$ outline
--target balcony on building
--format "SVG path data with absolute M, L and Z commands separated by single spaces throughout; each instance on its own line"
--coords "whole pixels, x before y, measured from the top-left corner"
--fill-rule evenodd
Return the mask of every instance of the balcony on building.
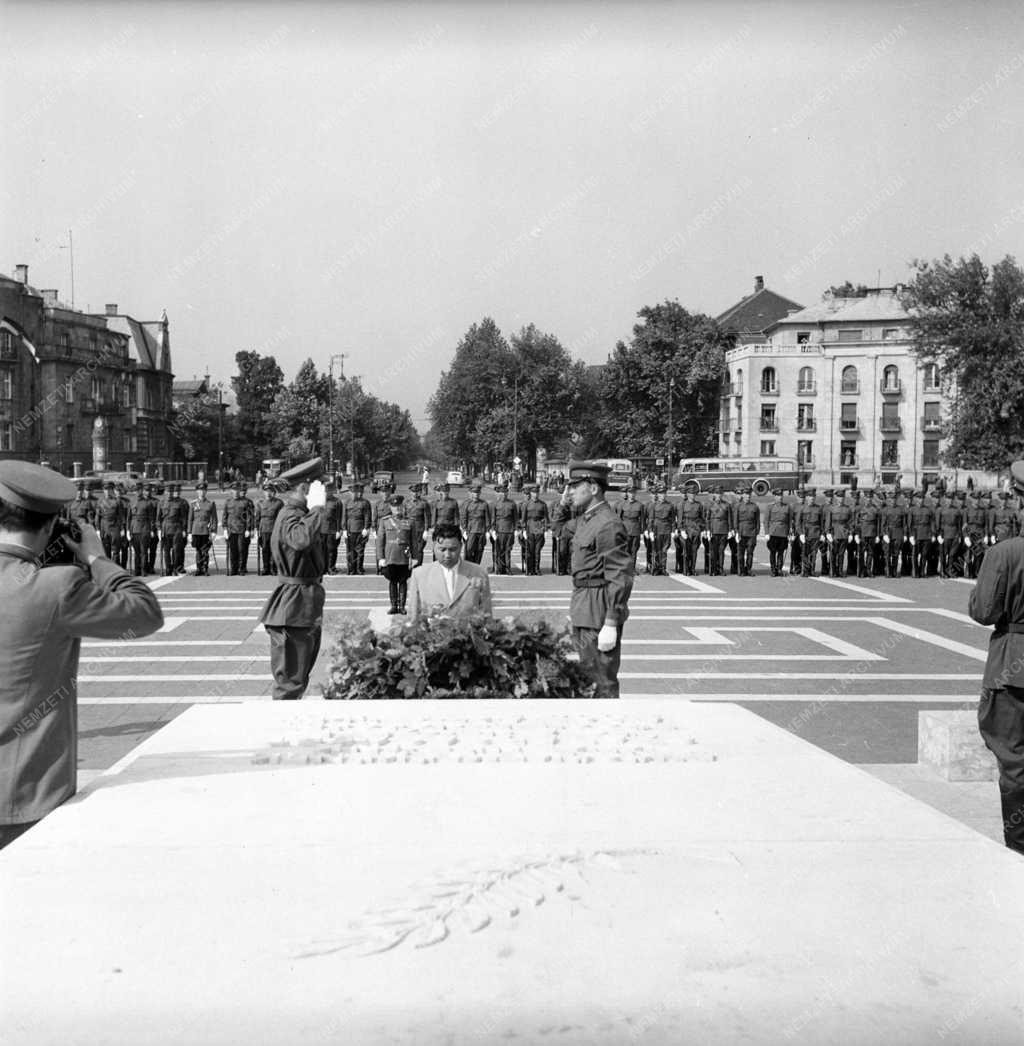
M 779 429 L 778 421 L 774 419 L 768 419 L 762 418 L 760 421 L 759 430 L 762 432 L 777 433 Z
M 110 399 L 99 399 L 90 397 L 82 400 L 81 407 L 81 413 L 89 415 L 117 415 L 121 414 L 122 410 L 121 406 L 114 400 Z
M 798 432 L 817 432 L 817 426 L 816 419 L 798 419 L 797 421 L 796 428 Z
M 900 465 L 898 457 L 896 458 L 888 458 L 881 461 L 880 468 L 882 470 L 887 470 L 898 469 Z
M 940 417 L 925 416 L 921 416 L 921 427 L 923 432 L 930 433 L 937 433 L 941 432 L 942 426 L 942 421 Z
M 840 432 L 857 432 L 860 430 L 861 424 L 859 417 L 854 418 L 840 418 L 839 425 Z
M 880 382 L 880 390 L 883 395 L 900 395 L 902 392 L 902 384 L 900 378 L 883 377 Z
M 902 426 L 901 419 L 897 417 L 887 417 L 883 416 L 880 420 L 880 432 L 897 433 L 902 431 Z
M 858 395 L 860 392 L 860 381 L 855 379 L 853 380 L 842 380 L 840 386 L 840 391 L 841 395 Z
M 840 461 L 839 468 L 844 471 L 859 468 L 859 460 L 857 456 L 841 458 Z
M 763 385 L 759 386 L 761 397 L 775 397 L 779 396 L 779 387 L 777 383 L 773 383 L 769 385 Z
M 817 393 L 817 384 L 814 380 L 809 382 L 798 382 L 797 387 L 797 394 L 801 396 L 815 396 Z

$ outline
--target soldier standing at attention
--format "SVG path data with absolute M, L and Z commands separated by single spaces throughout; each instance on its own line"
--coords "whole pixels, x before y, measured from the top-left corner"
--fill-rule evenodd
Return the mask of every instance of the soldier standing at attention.
M 968 497 L 965 511 L 964 544 L 967 550 L 965 560 L 965 572 L 970 579 L 976 579 L 985 553 L 985 548 L 987 541 L 987 512 L 979 503 L 977 495 L 972 492 Z
M 873 497 L 860 507 L 856 515 L 856 530 L 855 543 L 858 549 L 858 565 L 857 576 L 863 578 L 872 578 L 876 575 L 878 550 L 880 543 L 881 513 L 879 508 Z
M 737 536 L 739 555 L 739 576 L 753 577 L 753 561 L 756 542 L 760 529 L 760 511 L 758 506 L 750 500 L 750 488 L 742 487 L 738 489 L 740 500 L 733 507 L 732 529 Z
M 902 576 L 903 550 L 907 534 L 908 512 L 901 496 L 895 494 L 883 510 L 881 524 L 883 535 L 883 547 L 885 558 L 885 573 L 887 578 L 897 578 Z
M 413 558 L 418 562 L 422 562 L 424 556 L 425 536 L 432 526 L 432 515 L 430 503 L 421 495 L 425 492 L 425 485 L 418 483 L 410 487 L 412 497 L 406 508 L 411 529 L 412 545 L 411 549 Z
M 158 524 L 161 535 L 163 576 L 176 576 L 183 568 L 184 529 L 187 525 L 188 507 L 185 501 L 178 496 L 179 488 L 172 483 L 168 488 L 168 497 L 160 508 L 158 515 Z
M 552 510 L 552 538 L 555 549 L 555 572 L 560 576 L 568 575 L 570 571 L 571 545 L 571 531 L 568 524 L 572 518 L 571 496 L 568 486 L 563 486 L 560 498 Z
M 95 526 L 95 504 L 92 498 L 88 495 L 83 481 L 78 481 L 75 499 L 69 503 L 61 513 L 65 519 L 80 526 L 82 525 Z
M 150 549 L 156 530 L 156 503 L 150 496 L 151 484 L 144 484 L 141 492 L 131 507 L 129 521 L 133 554 L 134 576 L 144 576 L 147 572 Z
M 852 541 L 852 528 L 853 508 L 843 500 L 838 490 L 826 490 L 825 495 L 830 498 L 831 502 L 826 512 L 825 522 L 826 542 L 830 549 L 830 568 L 832 578 L 841 578 L 846 576 L 846 563 L 847 547 Z
M 536 484 L 531 484 L 526 487 L 528 498 L 520 507 L 520 526 L 526 533 L 528 574 L 535 576 L 541 575 L 541 560 L 546 531 L 550 528 L 548 505 L 539 498 L 539 490 Z
M 801 546 L 801 571 L 803 578 L 815 576 L 815 570 L 818 548 L 821 538 L 824 519 L 824 513 L 821 506 L 816 501 L 816 491 L 813 487 L 805 490 L 804 503 L 797 511 L 795 527 Z
M 927 576 L 929 551 L 935 532 L 935 517 L 933 508 L 924 504 L 923 495 L 915 492 L 909 515 L 910 544 L 912 549 L 913 565 L 913 577 L 922 578 Z
M 242 555 L 244 537 L 251 529 L 252 524 L 249 508 L 250 504 L 244 496 L 243 487 L 239 482 L 234 485 L 234 497 L 225 502 L 223 523 L 227 547 L 227 575 L 232 576 L 244 573 L 244 563 Z
M 783 572 L 785 555 L 793 529 L 793 515 L 791 506 L 783 502 L 783 490 L 777 488 L 772 491 L 774 500 L 767 510 L 765 521 L 765 530 L 769 552 L 770 568 L 772 577 L 780 577 Z
M 96 511 L 96 525 L 104 550 L 105 555 L 116 563 L 120 560 L 121 548 L 126 528 L 127 519 L 123 502 L 117 495 L 114 481 L 108 481 L 105 486 L 104 496 L 98 501 Z
M 117 488 L 118 496 L 122 506 L 124 525 L 120 554 L 117 560 L 118 565 L 127 570 L 130 556 L 131 546 L 129 523 L 132 505 L 132 501 L 124 484 L 120 483 Z
M 360 483 L 352 483 L 352 500 L 344 507 L 343 528 L 346 534 L 346 542 L 347 574 L 352 575 L 365 575 L 364 557 L 366 545 L 372 524 L 373 510 L 371 504 L 363 495 L 364 485 Z
M 215 504 L 207 498 L 207 485 L 205 481 L 196 485 L 197 498 L 189 505 L 188 531 L 191 536 L 196 558 L 196 576 L 208 576 L 211 540 L 218 527 L 218 516 Z
M 271 539 L 271 558 L 278 566 L 278 580 L 259 617 L 270 639 L 270 656 L 274 685 L 273 700 L 298 700 L 304 694 L 320 649 L 325 592 L 322 581 L 325 566 L 322 543 L 319 538 L 326 491 L 320 479 L 323 473 L 322 459 L 314 458 L 281 474 L 276 481 L 287 488 Z
M 337 573 L 336 564 L 341 538 L 343 510 L 343 504 L 336 494 L 334 481 L 329 480 L 324 484 L 326 501 L 322 515 L 320 537 L 324 547 L 325 573 L 333 575 Z
M 578 462 L 569 465 L 569 482 L 573 504 L 580 512 L 573 537 L 572 556 L 573 589 L 570 610 L 574 639 L 580 658 L 580 664 L 597 685 L 596 697 L 619 698 L 618 676 L 623 625 L 628 617 L 628 603 L 633 581 L 624 527 L 605 500 L 609 470 L 608 466 L 594 462 Z
M 696 576 L 697 552 L 704 527 L 704 511 L 702 506 L 696 499 L 692 490 L 686 490 L 683 495 L 683 499 L 678 510 L 677 522 L 684 551 L 684 569 L 687 576 Z
M 480 564 L 486 542 L 487 534 L 492 528 L 491 510 L 489 504 L 481 500 L 482 484 L 478 480 L 471 483 L 469 499 L 462 504 L 460 521 L 465 543 L 465 558 L 470 562 Z
M 263 490 L 263 499 L 256 505 L 256 519 L 255 524 L 260 553 L 259 572 L 262 576 L 276 573 L 276 567 L 271 552 L 271 539 L 276 518 L 282 507 L 282 502 L 275 492 L 271 481 L 266 481 Z
M 655 493 L 655 500 L 648 515 L 648 526 L 652 534 L 653 556 L 654 560 L 652 574 L 658 576 L 665 576 L 668 572 L 668 549 L 677 524 L 675 507 L 666 500 L 666 492 L 664 486 L 657 486 Z
M 450 485 L 447 481 L 439 485 L 440 496 L 433 505 L 433 526 L 449 525 L 460 528 L 460 511 L 458 501 L 450 496 Z
M 498 497 L 492 507 L 492 523 L 491 538 L 494 543 L 496 573 L 502 575 L 511 575 L 511 555 L 518 523 L 519 509 L 515 502 L 508 496 L 508 484 L 503 482 L 495 487 Z
M 636 500 L 635 488 L 631 479 L 626 488 L 623 500 L 615 506 L 615 511 L 622 523 L 627 536 L 627 550 L 630 554 L 634 573 L 636 568 L 636 563 L 641 537 L 646 527 L 646 510 L 644 505 Z M 552 525 L 554 530 L 554 519 Z
M 957 576 L 956 566 L 960 551 L 960 543 L 964 522 L 961 510 L 952 504 L 951 498 L 947 495 L 942 497 L 936 520 L 937 538 L 939 545 L 939 559 L 940 575 L 944 580 Z
M 164 505 L 166 501 L 164 485 L 157 483 L 152 490 L 152 497 L 154 504 L 154 525 L 153 534 L 148 553 L 146 569 L 147 574 L 155 573 L 157 559 L 163 547 L 161 535 L 160 521 Z
M 1009 496 L 1007 492 L 1003 491 L 998 494 L 996 505 L 989 513 L 989 522 L 990 544 L 995 544 L 1016 536 L 1016 515 L 1009 507 L 1007 501 Z
M 710 536 L 711 572 L 712 576 L 722 576 L 724 572 L 724 552 L 725 546 L 731 526 L 731 511 L 728 505 L 722 501 L 721 492 L 721 487 L 716 487 L 712 493 L 712 499 L 706 513 L 707 527 Z
M 376 552 L 379 570 L 388 580 L 391 605 L 388 614 L 406 614 L 407 584 L 413 568 L 419 564 L 412 554 L 412 528 L 406 514 L 403 495 L 395 493 L 389 497 L 390 512 L 382 516 L 377 536 Z

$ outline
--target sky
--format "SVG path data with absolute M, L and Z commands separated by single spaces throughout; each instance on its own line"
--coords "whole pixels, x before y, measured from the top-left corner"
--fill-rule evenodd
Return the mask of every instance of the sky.
M 368 390 L 408 408 L 422 433 L 428 400 L 469 325 L 491 315 L 507 336 L 529 323 L 557 336 L 576 358 L 599 363 L 631 332 L 639 308 L 673 298 L 692 311 L 718 314 L 752 291 L 754 279 L 805 305 L 842 280 L 885 286 L 909 278 L 911 259 L 978 252 L 988 264 L 1021 251 L 1024 217 L 1024 4 L 1003 2 L 513 3 L 45 3 L 0 1 L 4 59 L 0 66 L 0 272 L 27 262 L 30 282 L 71 300 L 69 229 L 73 238 L 75 307 L 100 312 L 107 302 L 144 321 L 168 312 L 175 374 L 230 379 L 239 349 L 275 356 L 289 380 L 306 358 L 360 377 Z

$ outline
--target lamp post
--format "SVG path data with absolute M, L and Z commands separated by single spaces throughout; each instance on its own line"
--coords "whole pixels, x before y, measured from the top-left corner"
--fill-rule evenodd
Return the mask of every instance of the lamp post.
M 675 384 L 674 377 L 669 379 L 668 390 L 668 414 L 667 437 L 666 476 L 668 482 L 671 482 L 672 474 L 673 440 L 673 395 Z
M 335 353 L 330 356 L 329 362 L 329 471 L 333 477 L 335 469 L 334 458 L 334 387 L 333 366 L 336 359 L 341 361 L 339 377 L 344 377 L 344 359 L 348 357 L 348 353 Z

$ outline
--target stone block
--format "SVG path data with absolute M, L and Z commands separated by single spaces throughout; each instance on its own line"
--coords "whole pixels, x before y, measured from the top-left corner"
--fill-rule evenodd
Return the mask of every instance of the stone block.
M 976 712 L 968 710 L 927 710 L 918 713 L 918 760 L 932 769 L 947 781 L 987 781 L 995 779 L 997 772 L 995 759 L 986 747 L 979 733 Z

